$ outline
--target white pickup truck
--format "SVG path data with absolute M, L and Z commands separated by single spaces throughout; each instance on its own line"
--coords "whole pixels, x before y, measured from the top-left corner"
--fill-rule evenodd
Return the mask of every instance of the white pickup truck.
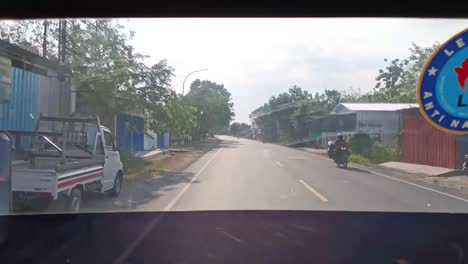
M 8 131 L 14 140 L 14 151 L 17 157 L 12 163 L 12 188 L 13 208 L 21 208 L 25 206 L 29 206 L 44 210 L 54 200 L 64 200 L 66 209 L 71 212 L 79 212 L 83 194 L 88 191 L 101 192 L 109 192 L 115 196 L 119 195 L 123 180 L 123 169 L 120 157 L 109 129 L 100 125 L 99 118 L 61 118 L 40 116 L 35 132 Z

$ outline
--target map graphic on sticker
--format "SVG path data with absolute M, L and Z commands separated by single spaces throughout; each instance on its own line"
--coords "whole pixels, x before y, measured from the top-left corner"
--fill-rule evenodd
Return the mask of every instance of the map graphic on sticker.
M 424 117 L 430 124 L 443 131 L 458 134 L 468 134 L 468 29 L 465 29 L 440 46 L 428 59 L 421 72 L 417 88 L 417 98 L 421 112 Z

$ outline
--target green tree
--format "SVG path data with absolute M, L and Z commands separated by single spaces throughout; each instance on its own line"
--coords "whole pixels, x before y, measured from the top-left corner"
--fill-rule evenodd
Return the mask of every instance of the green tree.
M 232 98 L 231 100 L 231 95 L 226 89 L 223 84 L 218 84 L 214 82 L 197 80 L 192 83 L 189 92 L 185 95 L 183 100 L 186 104 L 195 108 L 196 124 L 192 133 L 194 139 L 203 138 L 207 132 L 222 129 L 229 126 L 230 122 L 234 116 Z
M 338 90 L 325 90 L 321 97 L 321 101 L 320 99 L 323 108 L 325 112 L 330 112 L 342 101 L 341 98 L 342 95 L 341 94 Z
M 155 131 L 172 131 L 181 127 L 190 127 L 192 119 L 187 124 L 181 125 L 184 121 L 167 118 L 160 121 L 160 117 L 173 116 L 184 118 L 187 113 L 191 113 L 193 109 L 185 107 L 183 111 L 169 111 L 182 107 L 180 102 L 175 99 L 177 95 L 170 90 L 170 84 L 174 69 L 168 65 L 167 61 L 163 60 L 151 66 L 147 66 L 145 62 L 146 56 L 135 52 L 133 47 L 129 43 L 135 33 L 127 30 L 121 25 L 112 21 L 103 19 L 95 20 L 90 20 L 66 20 L 67 38 L 65 47 L 66 57 L 66 63 L 70 65 L 73 73 L 73 82 L 77 90 L 78 110 L 90 114 L 99 114 L 104 124 L 113 127 L 114 117 L 116 113 L 128 111 L 135 111 L 143 113 L 150 118 L 159 120 L 148 122 L 148 128 Z M 56 60 L 59 35 L 58 28 L 59 20 L 26 20 L 1 25 L 0 35 L 16 45 L 26 41 L 39 50 L 46 44 L 47 58 Z
M 388 66 L 384 69 L 380 69 L 376 81 L 377 81 L 372 94 L 372 101 L 377 102 L 395 102 L 412 103 L 416 102 L 416 91 L 415 93 L 418 78 L 424 64 L 429 57 L 439 45 L 437 42 L 430 47 L 423 48 L 413 43 L 409 49 L 411 53 L 409 57 L 401 60 L 397 59 L 390 61 Z M 386 62 L 389 60 L 385 59 L 383 60 Z
M 230 125 L 230 134 L 236 136 L 249 136 L 251 132 L 251 126 L 245 123 L 244 123 L 235 122 Z
M 300 102 L 298 107 L 292 114 L 290 118 L 294 127 L 296 136 L 298 138 L 302 138 L 308 136 L 308 123 L 312 115 L 320 115 L 322 112 L 322 108 L 320 102 L 310 100 L 308 101 L 304 101 Z

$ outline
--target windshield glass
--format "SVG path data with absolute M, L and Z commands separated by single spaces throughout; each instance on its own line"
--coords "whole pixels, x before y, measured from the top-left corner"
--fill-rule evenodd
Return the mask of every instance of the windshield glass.
M 0 188 L 9 198 L 2 201 L 1 214 L 44 213 L 70 212 L 232 210 L 321 210 L 427 212 L 468 212 L 468 137 L 464 131 L 468 126 L 464 116 L 468 102 L 464 95 L 468 79 L 468 33 L 460 33 L 468 28 L 467 19 L 373 19 L 369 18 L 247 19 L 130 19 L 0 20 L 0 150 L 2 154 Z M 433 93 L 428 85 L 442 87 Z M 449 114 L 460 119 L 449 119 Z

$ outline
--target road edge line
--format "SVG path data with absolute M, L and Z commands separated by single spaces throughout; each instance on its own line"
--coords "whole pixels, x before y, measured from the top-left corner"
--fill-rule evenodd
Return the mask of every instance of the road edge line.
M 443 195 L 459 200 L 463 201 L 468 203 L 468 199 L 465 199 L 448 193 L 444 192 L 428 187 L 418 184 L 412 182 L 387 175 L 377 172 L 363 168 L 360 165 L 359 168 L 360 169 L 376 175 L 390 179 L 401 182 L 417 187 L 430 191 Z
M 220 150 L 218 149 L 215 153 L 204 165 L 195 175 L 190 181 L 190 182 L 185 185 L 184 187 L 170 203 L 165 207 L 163 211 L 170 211 L 185 193 L 189 188 L 192 184 L 192 183 L 196 181 L 201 174 L 208 166 L 217 156 Z

